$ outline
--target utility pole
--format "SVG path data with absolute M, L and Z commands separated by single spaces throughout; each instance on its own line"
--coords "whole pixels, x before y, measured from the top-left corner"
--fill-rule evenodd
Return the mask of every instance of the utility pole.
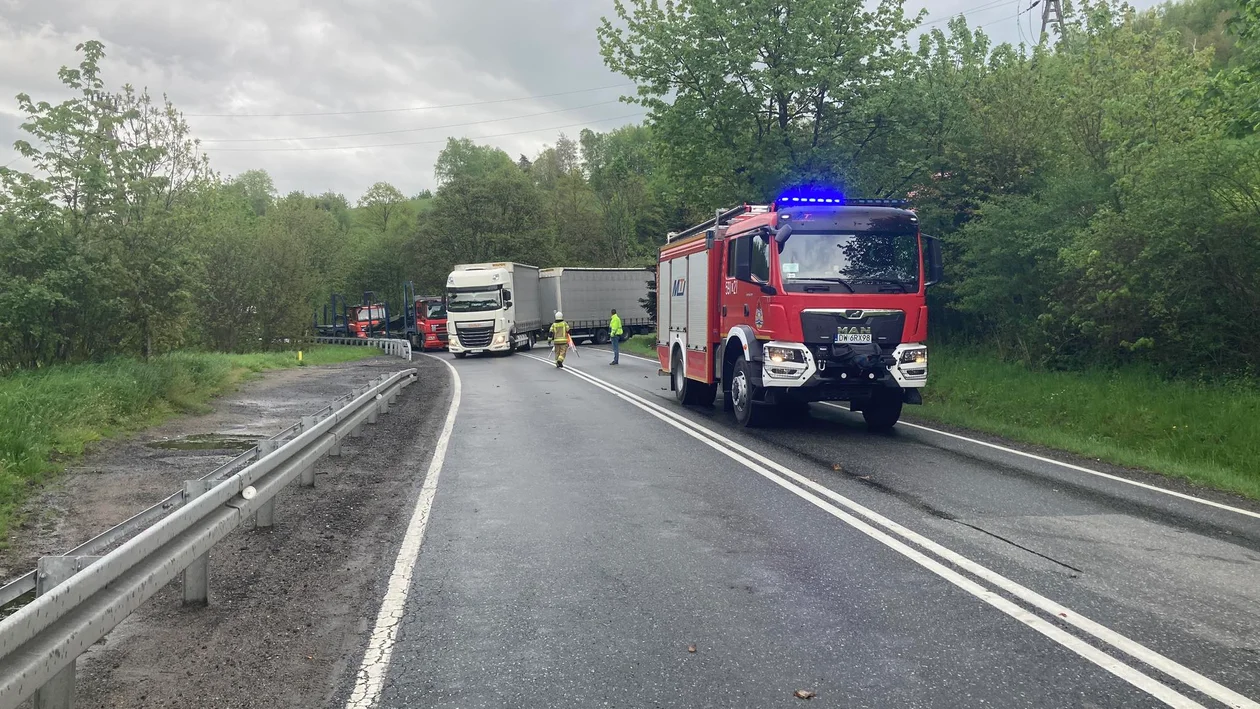
M 1063 29 L 1063 14 L 1060 0 L 1042 0 L 1043 4 L 1043 9 L 1041 29 L 1041 35 L 1045 34 L 1052 23 L 1056 25 L 1061 36 Z

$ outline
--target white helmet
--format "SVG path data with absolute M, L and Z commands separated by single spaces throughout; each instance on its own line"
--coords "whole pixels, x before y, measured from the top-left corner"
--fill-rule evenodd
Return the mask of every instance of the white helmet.
M 555 319 L 557 320 L 561 320 L 563 319 L 563 315 L 561 311 L 556 311 L 555 314 Z

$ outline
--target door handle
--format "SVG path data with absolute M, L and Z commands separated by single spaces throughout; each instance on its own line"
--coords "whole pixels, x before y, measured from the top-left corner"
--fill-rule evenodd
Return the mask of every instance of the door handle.
M 749 308 L 747 304 L 744 304 L 743 309 L 743 313 L 745 317 L 749 316 Z
M 722 316 L 725 317 L 727 316 L 727 306 L 723 304 L 722 309 Z

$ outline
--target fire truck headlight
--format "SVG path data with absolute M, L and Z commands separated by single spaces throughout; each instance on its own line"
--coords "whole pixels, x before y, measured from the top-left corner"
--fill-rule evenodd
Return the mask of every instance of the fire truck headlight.
M 774 346 L 766 346 L 764 349 L 764 354 L 767 361 L 775 364 L 786 363 L 805 364 L 805 353 L 799 349 L 786 347 Z
M 900 364 L 916 364 L 925 365 L 927 362 L 927 347 L 918 347 L 916 348 L 910 348 L 903 351 L 900 356 Z

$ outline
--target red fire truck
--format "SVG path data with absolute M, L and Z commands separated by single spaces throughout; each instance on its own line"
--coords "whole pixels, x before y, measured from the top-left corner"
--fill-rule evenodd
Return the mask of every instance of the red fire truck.
M 925 288 L 941 278 L 940 242 L 920 233 L 917 216 L 897 200 L 863 200 L 803 190 L 768 205 L 746 205 L 718 212 L 714 219 L 668 237 L 658 259 L 658 358 L 680 404 L 712 405 L 720 385 L 725 406 L 743 426 L 759 426 L 770 418 L 807 412 L 809 401 L 848 401 L 851 409 L 862 412 L 870 430 L 888 430 L 898 421 L 903 403 L 922 404 L 919 390 L 927 381 L 927 320 Z

